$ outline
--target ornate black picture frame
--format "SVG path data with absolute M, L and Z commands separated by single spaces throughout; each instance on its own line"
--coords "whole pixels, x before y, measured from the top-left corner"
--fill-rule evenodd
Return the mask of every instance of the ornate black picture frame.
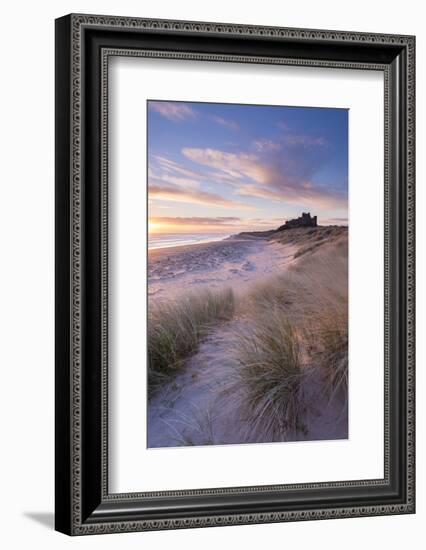
M 257 523 L 415 513 L 414 411 L 414 293 L 415 37 L 407 36 L 177 21 L 72 14 L 56 20 L 56 426 L 56 530 L 71 535 L 77 535 Z M 278 64 L 383 71 L 385 85 L 384 201 L 385 211 L 385 290 L 384 479 L 289 485 L 238 487 L 145 493 L 111 494 L 108 490 L 108 383 L 107 202 L 108 195 L 107 144 L 108 103 L 107 88 L 108 58 L 115 55 L 159 58 Z

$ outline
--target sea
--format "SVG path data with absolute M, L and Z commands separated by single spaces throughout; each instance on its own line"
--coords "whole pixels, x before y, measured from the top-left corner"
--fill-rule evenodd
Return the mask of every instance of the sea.
M 183 246 L 204 243 L 217 241 L 221 241 L 231 235 L 221 233 L 221 234 L 214 233 L 208 234 L 204 233 L 202 234 L 150 234 L 148 240 L 148 249 L 153 250 L 153 249 L 168 248 L 178 246 Z

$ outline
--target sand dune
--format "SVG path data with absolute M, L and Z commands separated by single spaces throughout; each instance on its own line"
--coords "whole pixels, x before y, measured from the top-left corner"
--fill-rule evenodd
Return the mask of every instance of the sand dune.
M 211 243 L 150 252 L 149 301 L 152 312 L 164 301 L 172 301 L 206 289 L 230 289 L 235 297 L 232 313 L 221 320 L 220 315 L 201 329 L 194 350 L 151 398 L 148 405 L 148 447 L 330 439 L 339 439 L 348 437 L 347 389 L 347 228 L 308 228 L 252 238 L 237 238 Z M 286 381 L 289 374 L 286 365 L 286 326 L 291 323 L 291 339 L 296 355 L 297 382 L 289 386 Z M 289 409 L 287 399 L 295 397 L 296 408 Z

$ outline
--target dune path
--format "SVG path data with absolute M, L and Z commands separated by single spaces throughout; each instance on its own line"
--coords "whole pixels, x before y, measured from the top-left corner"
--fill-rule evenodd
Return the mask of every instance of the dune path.
M 244 443 L 269 442 L 263 433 L 256 433 L 250 411 L 244 412 L 242 389 L 236 378 L 238 365 L 232 353 L 236 348 L 234 334 L 249 329 L 253 319 L 236 314 L 230 321 L 219 323 L 204 339 L 195 353 L 171 382 L 166 383 L 156 395 L 149 400 L 147 415 L 148 424 L 147 442 L 148 448 L 200 445 L 216 445 Z M 158 300 L 178 298 L 183 294 L 199 288 L 209 289 L 232 288 L 236 296 L 240 297 L 254 284 L 278 273 L 283 273 L 293 262 L 298 246 L 273 242 L 262 239 L 230 239 L 222 241 L 171 249 L 154 250 L 150 256 L 148 287 L 150 304 Z M 303 390 L 310 404 L 305 412 L 306 433 L 293 434 L 291 441 L 324 439 L 324 433 L 330 439 L 347 437 L 347 412 L 341 415 L 342 404 L 337 402 L 329 404 L 321 393 L 321 381 L 318 374 L 306 380 Z
M 238 321 L 234 320 L 219 327 L 211 333 L 201 345 L 198 352 L 188 360 L 184 369 L 173 381 L 165 386 L 150 402 L 148 409 L 148 447 L 220 444 L 236 442 L 236 437 L 243 420 L 239 416 L 235 395 L 231 399 L 226 390 L 232 380 L 234 363 L 229 353 L 229 332 Z
M 230 352 L 232 345 L 232 332 L 240 328 L 244 320 L 235 318 L 218 326 L 208 335 L 196 354 L 187 361 L 185 368 L 150 401 L 148 409 L 148 447 L 237 443 L 239 435 L 244 428 L 244 420 L 241 416 L 235 391 L 230 396 L 228 390 L 232 384 L 234 365 Z M 150 251 L 149 260 L 148 294 L 150 303 L 163 299 L 178 298 L 182 293 L 201 288 L 209 289 L 232 288 L 237 295 L 257 281 L 287 268 L 292 261 L 297 248 L 290 245 L 285 246 L 262 239 L 239 238 L 195 245 Z
M 244 329 L 249 320 L 236 318 L 216 328 L 200 346 L 198 352 L 187 361 L 185 368 L 150 401 L 148 407 L 148 448 L 167 447 L 234 444 L 268 442 L 263 433 L 252 429 L 253 417 L 244 413 L 243 398 L 235 373 L 238 366 L 232 353 L 235 348 L 232 333 Z M 306 431 L 291 435 L 291 440 L 325 440 L 324 433 L 328 434 L 326 439 L 338 439 L 347 437 L 347 409 L 341 401 L 329 402 L 321 392 L 321 381 L 317 373 L 305 379 L 303 390 L 307 407 L 304 414 Z

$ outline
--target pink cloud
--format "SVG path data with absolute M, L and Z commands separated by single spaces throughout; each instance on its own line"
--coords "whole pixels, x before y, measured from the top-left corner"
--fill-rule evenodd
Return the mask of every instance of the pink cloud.
M 237 194 L 243 196 L 261 198 L 276 202 L 285 202 L 289 204 L 302 205 L 309 208 L 315 209 L 319 208 L 328 209 L 336 208 L 347 209 L 347 198 L 320 188 L 307 187 L 293 188 L 290 186 L 277 190 L 273 188 L 261 187 L 253 185 L 242 185 L 238 187 Z
M 160 170 L 164 172 L 178 176 L 183 176 L 187 177 L 191 179 L 199 179 L 203 177 L 202 173 L 198 171 L 192 170 L 187 167 L 165 157 L 157 155 L 153 155 L 150 159 L 150 169 L 154 164 L 153 159 Z
M 190 107 L 186 104 L 177 102 L 155 101 L 149 101 L 149 108 L 170 120 L 177 122 L 187 119 L 196 118 L 196 112 Z
M 261 183 L 265 183 L 265 168 L 258 163 L 258 158 L 255 154 L 239 153 L 240 154 L 226 152 L 209 148 L 204 149 L 196 148 L 183 148 L 182 153 L 189 159 L 199 164 L 220 170 L 236 179 L 240 179 L 246 177 L 253 179 Z
M 156 183 L 169 185 L 170 184 L 183 188 L 188 189 L 195 189 L 199 188 L 199 181 L 189 178 L 182 177 L 178 175 L 162 174 L 164 175 L 159 176 L 152 173 L 148 175 L 150 183 Z
M 189 190 L 171 186 L 163 186 L 149 185 L 149 198 L 178 202 L 201 204 L 218 207 L 246 209 L 253 209 L 252 206 L 229 199 L 227 199 L 217 194 L 199 190 Z
M 229 226 L 233 226 L 237 223 L 241 223 L 241 218 L 237 217 L 179 217 L 162 216 L 158 217 L 151 217 L 150 221 L 154 223 L 159 223 L 177 225 L 192 225 L 197 226 L 212 225 Z
M 238 195 L 280 202 L 286 202 L 312 208 L 332 208 L 347 209 L 347 198 L 344 193 L 328 189 L 313 183 L 312 178 L 324 161 L 321 152 L 307 157 L 302 153 L 306 143 L 299 139 L 295 139 L 290 146 L 290 151 L 282 150 L 275 147 L 271 147 L 256 154 L 242 153 L 232 153 L 211 149 L 186 148 L 182 151 L 185 156 L 194 162 L 212 168 L 225 175 L 223 181 L 232 185 Z M 315 146 L 320 146 L 321 140 L 314 140 Z
M 233 131 L 239 131 L 240 127 L 235 121 L 229 120 L 219 116 L 213 116 L 212 119 L 217 123 Z

